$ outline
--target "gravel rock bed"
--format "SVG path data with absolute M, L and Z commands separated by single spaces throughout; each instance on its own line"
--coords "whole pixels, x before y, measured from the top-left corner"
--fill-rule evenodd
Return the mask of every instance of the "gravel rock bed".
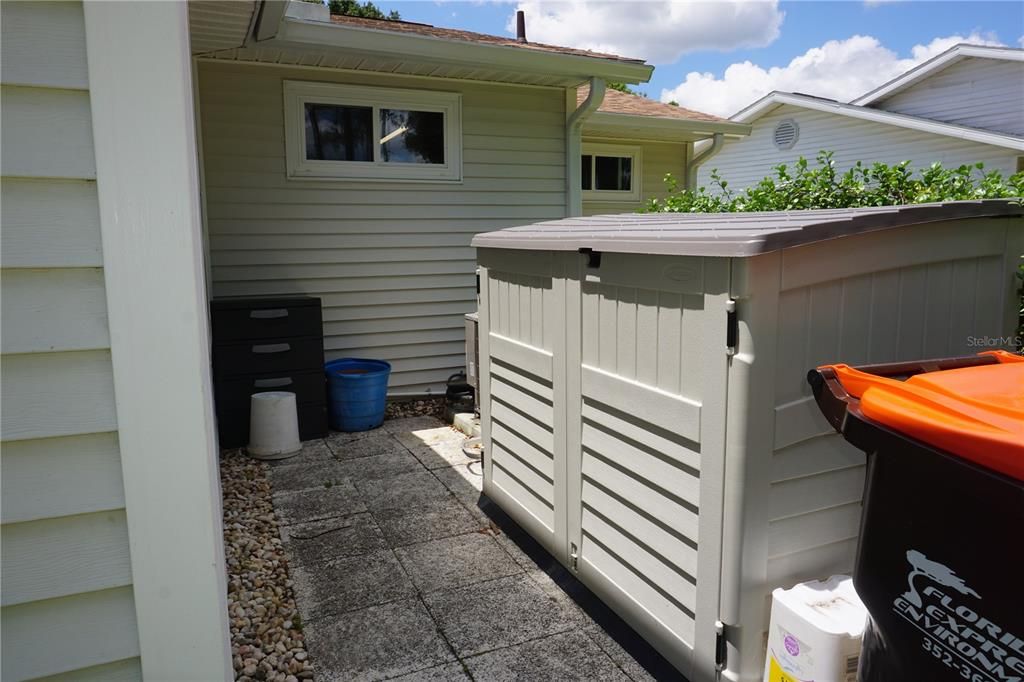
M 417 416 L 433 416 L 445 422 L 446 416 L 446 406 L 444 396 L 433 397 L 413 400 L 397 401 L 388 402 L 385 415 L 386 419 L 394 419 Z
M 227 565 L 228 601 L 232 654 L 236 680 L 240 682 L 296 682 L 313 679 L 314 675 L 305 646 L 300 617 L 297 611 L 287 559 L 280 539 L 278 525 L 272 504 L 266 464 L 252 460 L 237 450 L 222 454 L 220 465 L 223 501 L 225 552 Z

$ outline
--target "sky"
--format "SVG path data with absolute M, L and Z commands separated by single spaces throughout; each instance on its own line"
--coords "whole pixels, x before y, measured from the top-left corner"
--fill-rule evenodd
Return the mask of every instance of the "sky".
M 398 10 L 404 20 L 500 35 L 514 35 L 516 9 L 525 10 L 528 40 L 644 58 L 656 67 L 651 81 L 636 88 L 653 99 L 678 102 L 681 106 L 722 116 L 730 116 L 772 90 L 797 92 L 849 101 L 959 42 L 1024 47 L 1024 1 L 845 0 L 837 1 L 720 0 L 701 2 L 678 0 L 558 0 L 493 1 L 489 0 L 375 0 L 385 11 Z

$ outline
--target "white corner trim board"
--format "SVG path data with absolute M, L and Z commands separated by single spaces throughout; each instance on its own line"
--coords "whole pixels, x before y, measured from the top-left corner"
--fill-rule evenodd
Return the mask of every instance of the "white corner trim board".
M 86 39 L 111 348 L 133 585 L 143 677 L 156 680 L 231 679 L 219 486 L 212 406 L 197 164 L 186 3 L 95 3 L 85 3 Z

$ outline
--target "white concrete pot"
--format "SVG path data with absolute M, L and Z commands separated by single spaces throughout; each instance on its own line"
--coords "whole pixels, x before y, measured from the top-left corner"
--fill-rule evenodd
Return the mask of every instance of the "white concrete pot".
M 299 436 L 295 394 L 290 392 L 274 391 L 257 393 L 251 396 L 250 440 L 246 451 L 252 457 L 266 460 L 281 459 L 295 455 L 301 450 L 301 442 Z

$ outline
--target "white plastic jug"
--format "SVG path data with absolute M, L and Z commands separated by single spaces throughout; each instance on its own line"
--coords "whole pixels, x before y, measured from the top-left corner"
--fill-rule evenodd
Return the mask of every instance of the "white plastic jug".
M 844 575 L 834 575 L 827 580 L 801 583 L 788 590 L 779 588 L 773 591 L 764 680 L 769 682 L 856 682 L 861 640 L 867 617 L 867 611 L 854 590 L 852 578 Z
M 301 449 L 297 420 L 296 397 L 294 393 L 279 391 L 255 393 L 251 396 L 250 437 L 247 451 L 250 456 L 259 459 L 282 459 L 298 453 Z

